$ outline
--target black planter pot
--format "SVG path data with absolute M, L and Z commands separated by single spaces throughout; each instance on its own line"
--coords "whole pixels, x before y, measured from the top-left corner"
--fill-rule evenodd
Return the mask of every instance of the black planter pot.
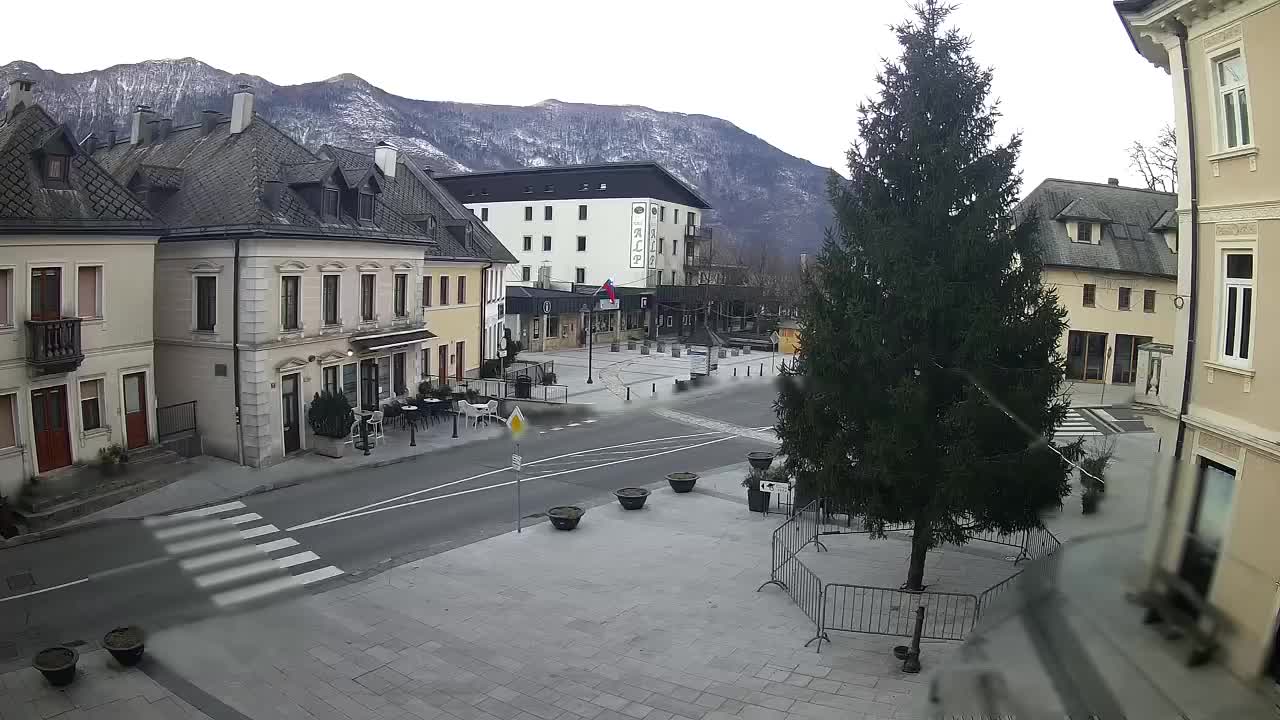
M 575 506 L 559 506 L 548 509 L 547 514 L 555 528 L 561 530 L 572 530 L 577 527 L 584 512 L 582 508 Z
M 74 680 L 79 654 L 74 648 L 59 646 L 40 651 L 33 660 L 33 667 L 40 671 L 51 685 L 59 687 L 68 685 Z
M 755 451 L 747 454 L 747 458 L 752 468 L 759 471 L 768 470 L 774 459 L 775 453 L 764 451 Z
M 143 631 L 135 626 L 117 627 L 106 634 L 103 639 L 102 644 L 110 653 L 115 660 L 123 666 L 128 667 L 135 665 L 142 659 L 145 648 Z
M 643 507 L 650 493 L 648 489 L 628 487 L 619 489 L 615 491 L 615 495 L 622 507 L 626 510 L 637 510 Z
M 906 660 L 910 653 L 910 647 L 905 645 L 899 645 L 894 647 L 893 652 L 894 656 L 899 660 Z
M 699 477 L 698 474 L 690 472 L 676 472 L 667 475 L 666 477 L 673 491 L 677 493 L 687 493 L 692 491 Z
M 763 513 L 768 511 L 770 503 L 771 494 L 767 492 L 762 491 L 752 488 L 748 488 L 748 503 L 750 512 L 759 512 Z

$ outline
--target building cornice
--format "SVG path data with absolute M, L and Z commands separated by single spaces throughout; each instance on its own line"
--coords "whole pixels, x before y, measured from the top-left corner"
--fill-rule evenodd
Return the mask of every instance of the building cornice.
M 1170 68 L 1170 52 L 1177 47 L 1179 26 L 1186 26 L 1189 39 L 1195 39 L 1210 33 L 1221 36 L 1205 38 L 1209 46 L 1229 41 L 1234 33 L 1237 37 L 1240 29 L 1222 27 L 1275 4 L 1277 0 L 1156 0 L 1139 9 L 1127 10 L 1125 6 L 1117 6 L 1117 11 L 1126 25 L 1137 50 L 1152 63 L 1168 72 Z
M 1280 220 L 1280 201 L 1267 201 L 1255 203 L 1209 206 L 1202 206 L 1199 210 L 1199 219 L 1201 223 L 1212 223 L 1269 220 Z M 1190 218 L 1190 209 L 1181 208 L 1178 211 L 1179 217 Z

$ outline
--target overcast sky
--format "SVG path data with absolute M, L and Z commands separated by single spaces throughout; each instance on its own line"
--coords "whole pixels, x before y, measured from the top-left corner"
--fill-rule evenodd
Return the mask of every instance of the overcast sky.
M 195 2 L 115 6 L 77 1 L 57 3 L 58 14 L 73 21 L 59 24 L 56 43 L 44 32 L 6 32 L 0 62 L 21 58 L 60 72 L 77 72 L 148 59 L 191 56 L 228 71 L 257 74 L 277 84 L 296 84 L 351 72 L 395 94 L 421 99 L 528 105 L 546 99 L 607 104 L 636 104 L 663 110 L 721 116 L 789 153 L 844 171 L 844 155 L 855 135 L 856 104 L 875 90 L 874 77 L 881 58 L 898 52 L 888 26 L 910 13 L 907 0 L 754 1 L 650 0 L 630 3 L 572 0 L 448 2 L 414 0 Z M 1003 132 L 1023 131 L 1025 191 L 1050 176 L 1104 182 L 1108 176 L 1138 185 L 1124 150 L 1135 139 L 1150 140 L 1171 118 L 1170 78 L 1135 53 L 1109 0 L 966 0 L 953 17 L 959 27 L 974 38 L 976 57 L 995 71 L 994 95 L 1002 101 Z

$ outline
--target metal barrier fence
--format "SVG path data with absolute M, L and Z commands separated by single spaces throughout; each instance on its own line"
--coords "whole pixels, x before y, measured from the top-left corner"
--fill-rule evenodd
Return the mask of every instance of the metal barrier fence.
M 937 592 L 909 592 L 904 590 L 827 582 L 823 588 L 823 607 L 821 631 L 829 630 L 903 636 L 912 634 L 916 608 L 923 605 L 926 609 L 922 638 L 942 640 L 962 640 L 974 624 L 979 613 L 979 599 L 973 594 Z
M 497 399 L 527 399 L 550 403 L 567 403 L 568 395 L 568 387 L 563 385 L 549 385 L 529 384 L 529 396 L 521 396 L 518 391 L 518 383 L 513 381 L 496 379 L 470 379 L 463 382 L 464 387 L 468 390 L 474 390 L 481 395 Z
M 161 440 L 186 432 L 195 432 L 197 427 L 196 401 L 192 400 L 185 403 L 159 407 L 156 410 L 158 436 Z
M 913 633 L 916 608 L 926 607 L 922 638 L 941 640 L 962 640 L 1001 598 L 1016 594 L 1025 602 L 1050 590 L 1055 582 L 1060 543 L 1050 530 L 1039 528 L 1008 534 L 991 531 L 968 534 L 969 539 L 1020 548 L 1014 564 L 1027 560 L 1036 561 L 979 594 L 905 590 L 841 583 L 825 583 L 797 557 L 811 542 L 817 551 L 827 550 L 821 536 L 872 532 L 862 516 L 842 508 L 828 499 L 811 501 L 776 528 L 771 537 L 771 577 L 757 589 L 757 593 L 769 584 L 780 586 L 815 625 L 815 634 L 804 646 L 817 641 L 819 652 L 822 640 L 830 641 L 827 630 L 888 635 L 909 636 Z M 895 523 L 876 528 L 885 532 L 912 531 L 912 523 Z

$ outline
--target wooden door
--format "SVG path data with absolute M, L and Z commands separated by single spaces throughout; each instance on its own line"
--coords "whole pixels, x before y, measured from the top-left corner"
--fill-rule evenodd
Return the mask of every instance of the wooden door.
M 133 449 L 144 447 L 149 444 L 149 436 L 146 391 L 145 387 L 146 379 L 145 373 L 141 372 L 123 375 L 124 410 L 125 422 L 126 448 Z
M 461 382 L 463 378 L 465 362 L 464 361 L 464 352 L 465 342 L 457 342 L 456 345 L 455 372 L 455 377 L 456 381 Z
M 448 381 L 448 348 L 447 344 L 443 344 L 438 347 L 438 368 L 439 382 L 442 387 L 446 385 Z
M 61 318 L 61 272 L 59 268 L 33 268 L 31 272 L 31 320 L 54 320 Z
M 71 464 L 68 421 L 66 409 L 67 395 L 66 385 L 31 391 L 31 400 L 33 425 L 36 441 L 37 464 L 39 472 L 48 472 Z
M 282 377 L 281 384 L 281 411 L 283 430 L 284 452 L 288 454 L 300 450 L 299 374 L 290 374 Z

